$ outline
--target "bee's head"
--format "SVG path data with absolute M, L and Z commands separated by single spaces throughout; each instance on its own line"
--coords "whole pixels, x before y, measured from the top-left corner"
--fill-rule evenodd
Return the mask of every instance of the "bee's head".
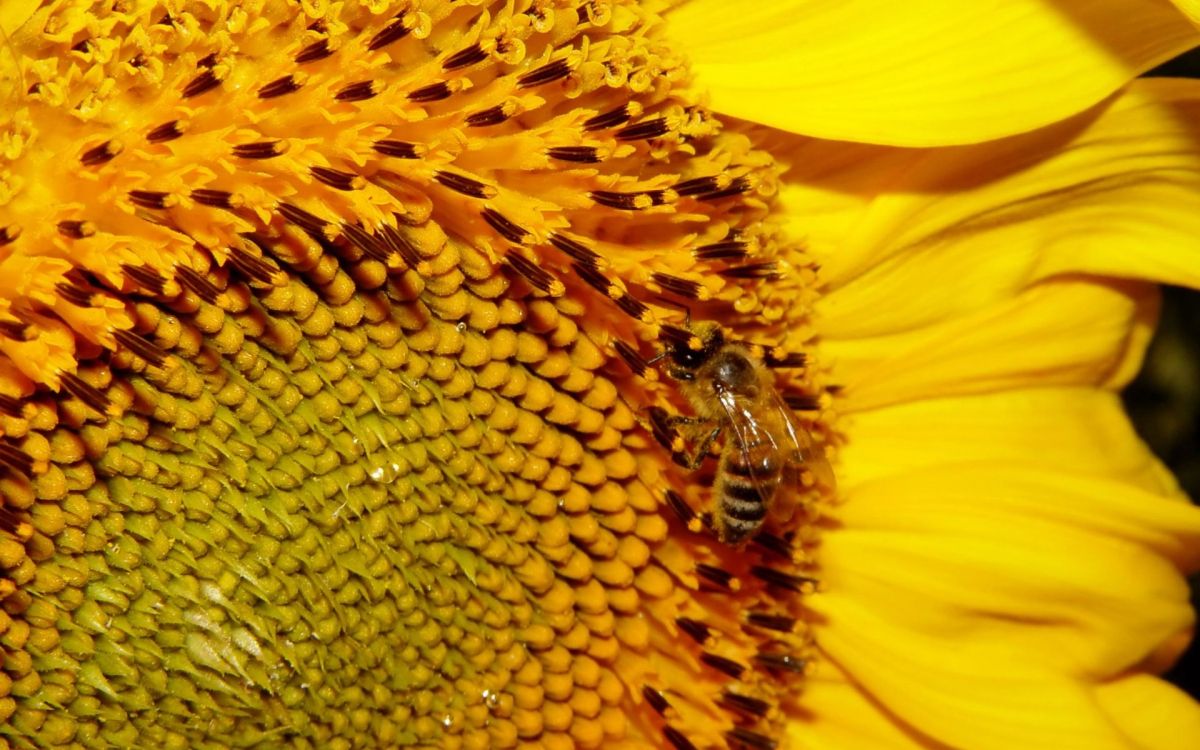
M 725 338 L 720 326 L 712 323 L 703 323 L 688 331 L 686 336 L 671 336 L 666 339 L 666 354 L 671 364 L 670 374 L 678 380 L 694 380 L 695 372 L 709 362 L 725 344 Z M 699 348 L 694 347 L 694 338 L 698 338 L 701 344 Z

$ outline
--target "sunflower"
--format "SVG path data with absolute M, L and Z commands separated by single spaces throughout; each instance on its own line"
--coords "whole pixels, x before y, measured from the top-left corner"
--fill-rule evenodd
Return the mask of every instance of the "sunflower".
M 1189 82 L 1132 78 L 1200 41 L 1185 4 L 1006 1 L 982 13 L 977 3 L 783 3 L 736 9 L 717 2 L 247 2 L 5 3 L 0 159 L 0 741 L 16 747 L 390 747 L 501 748 L 1190 747 L 1200 735 L 1200 711 L 1157 677 L 1185 645 L 1192 620 L 1183 573 L 1200 567 L 1200 516 L 1133 434 L 1114 394 L 1136 371 L 1154 320 L 1156 281 L 1200 285 L 1196 256 L 1200 89 Z M 790 472 L 760 530 L 743 545 L 720 542 L 719 495 L 738 442 L 688 418 L 705 408 L 658 356 L 698 357 L 710 330 L 720 330 L 794 416 L 810 463 Z M 838 487 L 810 469 L 832 462 Z

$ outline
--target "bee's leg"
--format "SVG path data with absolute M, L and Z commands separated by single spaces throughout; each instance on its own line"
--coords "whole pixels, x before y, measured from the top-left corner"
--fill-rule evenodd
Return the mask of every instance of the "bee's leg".
M 670 414 L 664 409 L 652 406 L 644 410 L 647 418 L 642 424 L 662 447 L 671 452 L 672 459 L 676 464 L 692 470 L 697 469 L 706 457 L 713 442 L 720 434 L 721 428 L 719 422 L 694 450 L 688 451 L 685 436 L 690 439 L 707 426 L 713 424 L 713 420 Z
M 708 455 L 712 444 L 718 437 L 722 430 L 722 424 L 717 423 L 715 427 L 708 433 L 696 447 L 691 456 L 684 454 L 684 462 L 680 462 L 677 458 L 675 462 L 691 470 L 697 469 Z

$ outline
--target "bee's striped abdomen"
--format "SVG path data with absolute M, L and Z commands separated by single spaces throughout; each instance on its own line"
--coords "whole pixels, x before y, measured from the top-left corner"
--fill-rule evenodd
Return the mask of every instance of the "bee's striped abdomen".
M 723 453 L 718 481 L 716 485 L 717 501 L 716 525 L 719 537 L 723 542 L 736 544 L 750 537 L 762 526 L 768 507 L 780 482 L 780 463 L 773 446 L 769 442 L 756 445 L 745 446 L 745 450 L 735 444 L 728 445 Z

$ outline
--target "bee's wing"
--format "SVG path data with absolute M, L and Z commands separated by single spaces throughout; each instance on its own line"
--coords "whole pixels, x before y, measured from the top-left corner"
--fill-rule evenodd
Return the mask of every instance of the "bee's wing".
M 734 441 L 749 472 L 749 478 L 764 503 L 770 502 L 775 494 L 775 487 L 778 481 L 778 472 L 765 471 L 757 466 L 753 453 L 754 447 L 766 445 L 772 449 L 772 457 L 777 460 L 786 460 L 785 451 L 781 444 L 781 436 L 773 433 L 769 428 L 755 413 L 754 402 L 727 392 L 721 392 L 717 394 L 727 418 L 726 422 L 734 437 Z
M 832 492 L 836 490 L 836 480 L 832 469 L 822 449 L 814 443 L 808 431 L 801 423 L 777 391 L 772 390 L 771 399 L 774 407 L 787 434 L 785 452 L 793 455 L 792 462 L 797 468 L 811 472 L 817 486 Z

